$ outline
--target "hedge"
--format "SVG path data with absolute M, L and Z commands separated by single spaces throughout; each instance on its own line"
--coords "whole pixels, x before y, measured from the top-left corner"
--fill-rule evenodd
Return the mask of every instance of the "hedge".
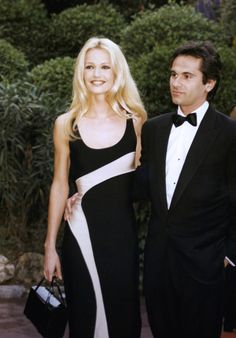
M 15 80 L 26 73 L 28 69 L 28 62 L 25 57 L 25 55 L 20 51 L 15 48 L 8 42 L 6 40 L 0 39 L 0 77 L 2 78 L 6 78 L 10 81 L 14 81 Z
M 70 8 L 57 15 L 55 13 L 52 17 L 52 21 L 50 27 L 50 43 L 49 47 L 50 53 L 50 57 L 67 56 L 76 57 L 80 49 L 87 39 L 93 36 L 104 36 L 113 40 L 119 44 L 122 30 L 125 26 L 124 19 L 120 13 L 116 11 L 114 7 L 106 1 L 103 1 L 95 5 L 83 5 Z
M 72 84 L 75 60 L 69 57 L 65 57 L 63 58 L 58 58 L 52 59 L 41 64 L 32 69 L 29 75 L 29 79 L 41 92 L 45 92 L 49 94 L 53 100 L 54 99 L 60 98 L 62 103 L 62 109 L 66 109 L 70 103 L 72 94 Z
M 136 16 L 131 24 L 125 29 L 121 40 L 121 44 L 128 58 L 139 58 L 141 54 L 149 53 L 157 46 L 173 47 L 177 45 L 189 40 L 209 40 L 220 45 L 225 45 L 225 34 L 220 26 L 204 17 L 199 13 L 197 13 L 193 7 L 189 5 L 185 5 L 169 4 L 171 5 L 166 5 L 157 10 L 151 11 L 145 11 Z
M 40 0 L 0 0 L 0 37 L 8 41 L 16 48 L 22 51 L 32 64 L 37 64 L 46 58 L 45 54 L 48 50 L 44 48 L 48 30 L 49 20 L 46 9 Z
M 0 122 L 1 126 L 0 141 L 1 145 L 0 154 L 0 194 L 1 200 L 0 209 L 1 221 L 4 226 L 8 226 L 23 236 L 27 234 L 27 227 L 31 228 L 45 223 L 47 213 L 48 195 L 52 174 L 53 151 L 52 140 L 52 127 L 55 117 L 61 113 L 61 104 L 59 100 L 52 100 L 48 94 L 38 92 L 37 88 L 31 84 L 23 81 L 19 81 L 11 84 L 7 82 L 0 82 Z

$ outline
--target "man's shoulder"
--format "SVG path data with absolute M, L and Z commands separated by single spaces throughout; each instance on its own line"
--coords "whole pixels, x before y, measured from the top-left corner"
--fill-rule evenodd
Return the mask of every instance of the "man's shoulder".
M 236 142 L 236 120 L 218 110 L 219 109 L 213 108 L 214 109 L 211 108 L 216 117 L 215 124 L 216 127 L 219 128 L 220 132 L 225 135 L 226 138 L 229 139 L 233 140 L 233 142 Z
M 169 112 L 171 113 L 164 113 L 154 117 L 149 118 L 146 122 L 145 124 L 148 126 L 156 126 L 170 120 L 170 119 L 173 114 L 173 112 Z
M 236 119 L 234 119 L 227 115 L 216 109 L 215 108 L 215 112 L 222 126 L 224 125 L 222 124 L 224 124 L 233 128 L 233 129 L 236 128 Z

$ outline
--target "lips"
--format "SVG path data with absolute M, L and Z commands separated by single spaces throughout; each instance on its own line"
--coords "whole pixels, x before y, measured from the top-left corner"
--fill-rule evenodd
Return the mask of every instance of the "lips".
M 171 94 L 174 96 L 178 96 L 183 94 L 183 92 L 177 91 L 171 91 Z
M 99 86 L 104 84 L 105 82 L 106 81 L 98 80 L 93 80 L 95 81 L 91 81 L 91 84 L 95 86 Z

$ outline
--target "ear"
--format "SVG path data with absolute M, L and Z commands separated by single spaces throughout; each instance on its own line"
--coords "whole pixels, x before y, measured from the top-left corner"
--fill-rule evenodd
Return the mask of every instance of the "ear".
M 206 84 L 206 88 L 207 92 L 210 92 L 214 87 L 216 83 L 216 80 L 210 79 Z

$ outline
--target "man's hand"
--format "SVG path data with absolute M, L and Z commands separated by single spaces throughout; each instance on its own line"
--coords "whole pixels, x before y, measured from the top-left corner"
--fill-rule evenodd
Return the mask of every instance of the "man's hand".
M 66 203 L 66 207 L 64 213 L 64 220 L 67 221 L 69 220 L 72 213 L 73 207 L 77 199 L 79 194 L 77 193 L 74 194 L 74 195 L 67 199 Z
M 229 262 L 225 257 L 224 262 L 224 267 L 226 268 L 229 263 Z

